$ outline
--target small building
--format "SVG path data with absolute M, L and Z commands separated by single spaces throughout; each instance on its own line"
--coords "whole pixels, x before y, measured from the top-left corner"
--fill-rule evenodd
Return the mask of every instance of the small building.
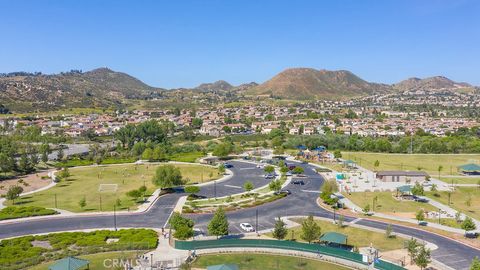
M 74 257 L 67 257 L 57 261 L 48 268 L 50 270 L 74 270 L 85 269 L 89 269 L 89 264 L 91 263 L 87 260 L 82 259 Z
M 402 182 L 407 183 L 422 182 L 427 180 L 429 176 L 426 172 L 420 171 L 378 171 L 375 177 L 383 182 Z
M 471 163 L 472 164 L 467 164 L 459 166 L 457 168 L 460 173 L 467 175 L 480 175 L 480 165 Z

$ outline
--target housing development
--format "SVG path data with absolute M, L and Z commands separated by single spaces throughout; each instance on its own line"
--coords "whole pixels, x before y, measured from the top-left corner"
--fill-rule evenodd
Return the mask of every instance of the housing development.
M 0 24 L 8 39 L 0 43 L 0 248 L 0 270 L 74 270 L 99 269 L 152 270 L 174 269 L 217 270 L 413 269 L 480 270 L 480 82 L 474 71 L 479 69 L 479 3 L 470 0 L 451 3 L 440 1 L 341 1 L 231 1 L 120 2 L 107 0 L 96 2 L 35 1 L 0 2 Z

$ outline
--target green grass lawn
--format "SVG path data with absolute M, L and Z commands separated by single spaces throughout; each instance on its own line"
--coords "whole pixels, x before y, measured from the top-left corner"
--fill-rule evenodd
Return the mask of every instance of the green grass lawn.
M 242 253 L 244 254 L 228 254 L 206 255 L 201 256 L 193 263 L 193 267 L 205 269 L 208 266 L 222 264 L 237 264 L 241 270 L 268 270 L 284 269 L 315 270 L 321 269 L 336 270 L 345 270 L 350 268 L 345 267 L 320 261 L 296 257 L 276 255 L 258 254 Z
M 105 266 L 109 267 L 112 265 L 112 261 L 116 259 L 118 261 L 122 260 L 124 261 L 131 260 L 135 261 L 136 256 L 145 252 L 141 251 L 137 252 L 135 251 L 123 251 L 119 252 L 109 252 L 93 254 L 81 256 L 78 256 L 78 258 L 85 259 L 90 261 L 89 268 L 92 269 L 106 269 Z M 39 265 L 27 269 L 30 270 L 48 270 L 48 267 L 56 261 L 51 261 L 51 262 L 39 264 Z M 115 267 L 111 269 L 116 269 Z M 124 268 L 119 268 L 122 269 Z
M 455 191 L 451 194 L 450 203 L 450 207 L 462 212 L 480 221 L 480 189 L 476 187 L 457 187 Z M 448 192 L 437 192 L 438 196 L 434 196 L 432 192 L 427 192 L 427 196 L 448 206 Z M 468 200 L 470 200 L 470 206 L 468 206 Z
M 393 192 L 355 192 L 350 194 L 344 193 L 342 194 L 356 204 L 358 206 L 363 208 L 369 203 L 371 211 L 379 212 L 384 213 L 414 213 L 422 208 L 427 211 L 436 211 L 437 209 L 431 205 L 427 203 L 416 202 L 412 201 L 401 201 L 397 200 L 392 196 Z M 375 196 L 378 198 L 375 207 L 375 211 L 373 208 L 373 199 Z
M 452 180 L 453 182 L 453 184 L 479 184 L 480 181 L 480 177 L 441 177 L 440 180 L 441 180 L 448 184 L 452 184 Z
M 50 209 L 45 209 L 47 208 L 33 206 L 23 207 L 10 206 L 4 208 L 0 210 L 0 220 L 14 219 L 19 218 L 37 216 L 53 215 L 58 213 L 57 211 Z
M 321 227 L 322 233 L 331 232 L 338 232 L 344 234 L 348 236 L 347 243 L 354 246 L 359 247 L 366 247 L 371 245 L 369 244 L 373 244 L 373 246 L 381 251 L 385 251 L 399 249 L 403 248 L 404 239 L 398 237 L 386 238 L 384 233 L 375 232 L 363 229 L 347 226 L 341 228 L 337 225 L 332 222 L 319 220 L 316 220 L 317 224 Z M 302 241 L 300 237 L 301 233 L 301 226 L 297 226 L 289 230 L 287 237 L 287 241 L 292 239 L 292 229 L 294 238 L 298 241 Z M 294 221 L 300 224 L 303 219 L 294 219 Z M 272 237 L 272 233 L 267 233 L 268 236 Z
M 443 165 L 442 175 L 458 175 L 457 166 L 480 161 L 480 154 L 475 154 L 471 155 L 467 154 L 398 154 L 368 153 L 362 152 L 342 152 L 343 159 L 350 159 L 356 161 L 361 166 L 371 170 L 375 169 L 374 164 L 377 159 L 380 163 L 378 170 L 418 170 L 419 167 L 430 174 L 431 176 L 438 177 L 438 167 Z
M 144 183 L 147 187 L 147 196 L 151 194 L 156 188 L 151 181 L 157 167 L 163 165 L 155 164 L 145 164 L 141 165 L 127 164 L 122 165 L 116 165 L 95 167 L 71 168 L 70 172 L 72 176 L 67 180 L 63 180 L 53 187 L 47 190 L 21 197 L 16 201 L 16 205 L 29 206 L 39 206 L 49 208 L 55 208 L 55 193 L 57 198 L 57 208 L 75 212 L 100 211 L 113 211 L 113 207 L 118 198 L 121 204 L 116 208 L 121 210 L 132 209 L 136 209 L 137 201 L 125 195 L 127 191 L 140 188 Z M 174 164 L 180 169 L 184 179 L 189 180 L 189 183 L 200 182 L 205 182 L 219 178 L 218 169 L 201 165 L 185 164 Z M 118 184 L 117 191 L 99 191 L 99 184 Z M 82 209 L 78 203 L 84 197 L 86 201 L 86 206 Z

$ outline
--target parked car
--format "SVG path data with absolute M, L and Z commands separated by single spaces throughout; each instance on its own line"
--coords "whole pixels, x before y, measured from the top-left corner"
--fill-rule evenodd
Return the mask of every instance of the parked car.
M 247 232 L 251 232 L 255 231 L 253 227 L 250 223 L 241 223 L 240 226 L 241 229 Z
M 265 179 L 273 179 L 275 176 L 272 174 L 267 174 L 263 177 L 265 177 Z
M 295 180 L 291 182 L 292 184 L 299 185 L 304 185 L 305 184 L 303 180 Z
M 280 194 L 285 194 L 290 195 L 291 193 L 291 191 L 289 190 L 282 190 L 281 189 Z
M 231 168 L 234 166 L 232 164 L 228 163 L 224 163 L 224 167 L 227 168 Z
M 427 226 L 428 224 L 428 222 L 426 221 L 420 221 L 419 220 L 418 225 L 423 226 Z
M 288 172 L 285 174 L 287 177 L 292 176 L 292 173 L 290 172 Z
M 418 202 L 427 203 L 428 201 L 429 200 L 423 197 L 421 197 L 413 196 L 414 201 Z

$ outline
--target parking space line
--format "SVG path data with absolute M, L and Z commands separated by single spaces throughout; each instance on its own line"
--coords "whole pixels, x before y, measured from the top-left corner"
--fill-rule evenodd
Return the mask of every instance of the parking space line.
M 320 193 L 320 191 L 312 190 L 300 190 L 303 192 L 318 193 Z

